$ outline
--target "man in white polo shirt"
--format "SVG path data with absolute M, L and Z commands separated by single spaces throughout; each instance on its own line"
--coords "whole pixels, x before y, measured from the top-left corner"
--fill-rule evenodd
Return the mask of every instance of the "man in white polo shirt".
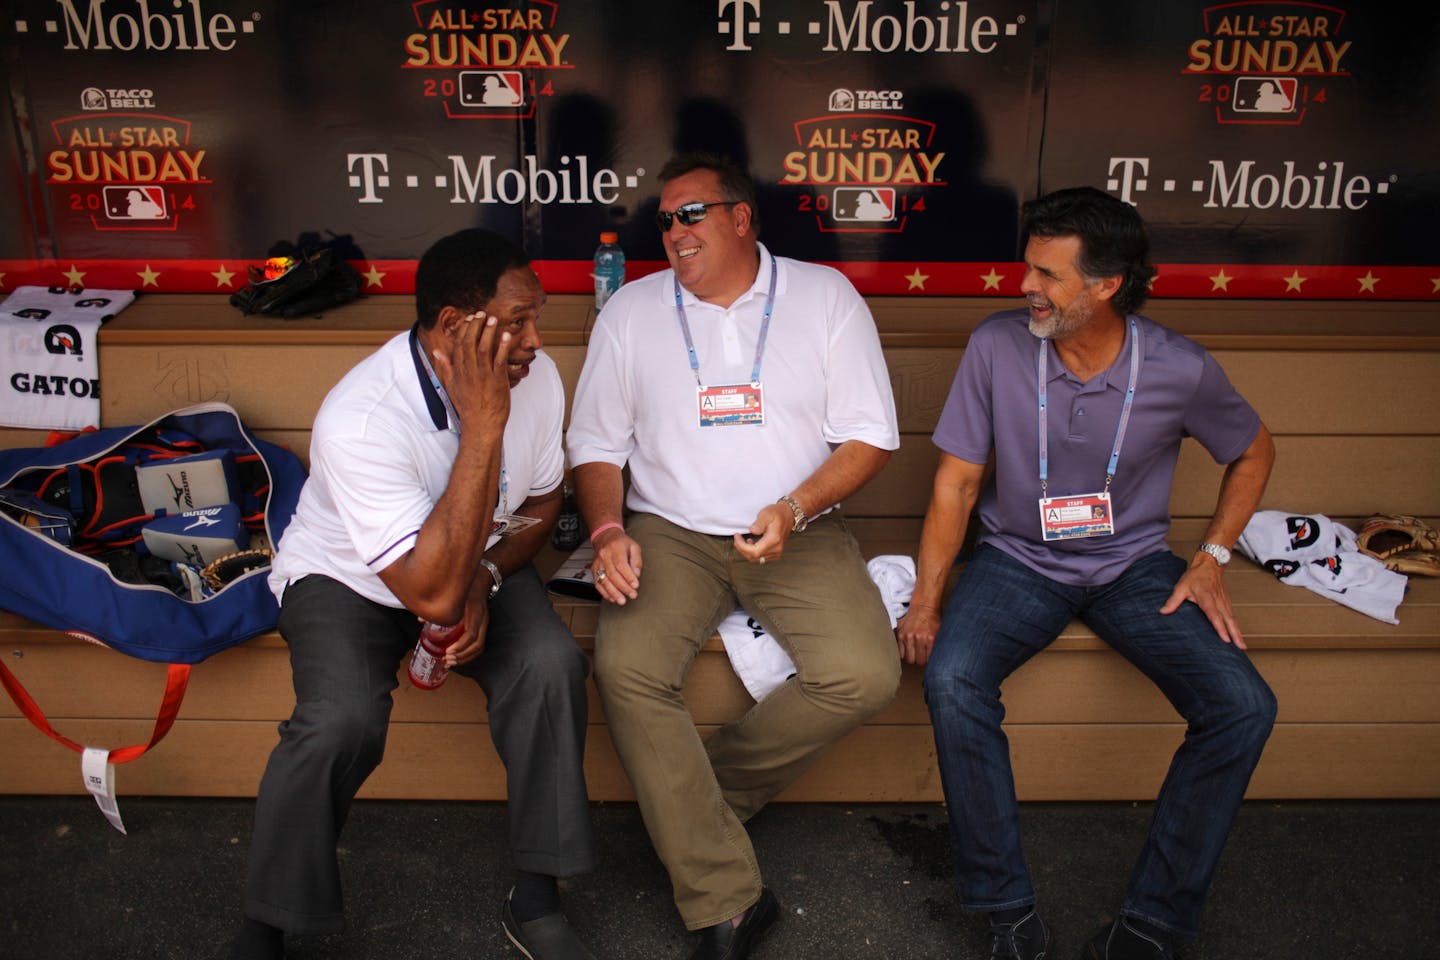
M 892 700 L 899 677 L 898 651 L 884 605 L 836 505 L 877 474 L 899 442 L 893 398 L 873 318 L 849 281 L 832 269 L 774 257 L 758 241 L 754 184 L 732 161 L 706 156 L 682 156 L 662 169 L 659 223 L 671 269 L 624 285 L 597 319 L 576 394 L 567 441 L 580 504 L 595 546 L 594 579 L 603 598 L 596 643 L 596 674 L 612 738 L 636 792 L 649 834 L 671 877 L 675 901 L 687 928 L 702 932 L 693 960 L 739 960 L 778 915 L 743 824 L 839 738 Z M 744 715 L 702 742 L 680 693 L 690 662 L 737 601 L 785 648 L 797 672 Z M 628 517 L 622 510 L 622 468 L 629 464 Z
M 587 662 L 550 603 L 531 561 L 556 520 L 561 497 L 563 391 L 554 363 L 542 353 L 537 323 L 546 296 L 523 251 L 496 233 L 471 229 L 441 239 L 423 255 L 416 273 L 417 324 L 353 368 L 326 397 L 312 431 L 310 475 L 275 559 L 270 582 L 281 603 L 279 629 L 289 646 L 297 703 L 269 760 L 259 791 L 243 926 L 232 947 L 231 958 L 282 957 L 284 934 L 333 933 L 345 923 L 335 847 L 353 797 L 382 757 L 399 662 L 416 644 L 421 620 L 466 626 L 444 657 L 455 670 L 478 681 L 487 696 L 491 737 L 507 771 L 511 851 L 517 878 L 500 911 L 504 933 L 532 960 L 593 960 L 560 911 L 556 878 L 591 871 L 597 858 L 583 775 Z M 512 514 L 539 520 L 510 534 L 495 536 L 496 523 Z

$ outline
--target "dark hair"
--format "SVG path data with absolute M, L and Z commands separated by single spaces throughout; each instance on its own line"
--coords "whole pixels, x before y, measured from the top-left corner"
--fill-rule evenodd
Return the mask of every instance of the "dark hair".
M 677 155 L 668 160 L 659 172 L 658 179 L 662 185 L 696 170 L 710 170 L 718 175 L 722 197 L 727 201 L 744 202 L 750 207 L 752 233 L 758 233 L 760 219 L 755 184 L 747 172 L 732 158 L 712 153 L 692 152 Z
M 1123 282 L 1111 302 L 1121 314 L 1137 311 L 1148 297 L 1150 282 L 1157 273 L 1148 260 L 1148 239 L 1143 221 L 1133 206 L 1093 187 L 1078 187 L 1059 190 L 1023 204 L 1022 227 L 1026 236 L 1051 237 L 1077 236 L 1082 244 L 1076 266 L 1089 280 L 1120 275 Z
M 467 313 L 482 309 L 495 295 L 500 277 L 510 269 L 529 266 L 530 258 L 520 247 L 501 235 L 489 230 L 470 228 L 447 236 L 434 243 L 422 256 L 415 274 L 415 292 L 417 319 L 421 330 L 433 327 L 443 309 L 449 305 Z

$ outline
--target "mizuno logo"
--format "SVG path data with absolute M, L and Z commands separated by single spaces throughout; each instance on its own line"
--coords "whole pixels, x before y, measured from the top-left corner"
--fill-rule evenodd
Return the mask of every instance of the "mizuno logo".
M 177 483 L 173 475 L 167 473 L 166 477 L 172 487 L 174 501 L 177 507 L 183 506 L 189 508 L 194 506 L 194 501 L 190 489 L 188 473 L 180 471 L 181 483 Z

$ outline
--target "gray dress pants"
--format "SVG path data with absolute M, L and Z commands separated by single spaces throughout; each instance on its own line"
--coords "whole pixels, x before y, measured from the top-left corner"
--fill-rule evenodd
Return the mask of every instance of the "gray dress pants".
M 297 703 L 291 718 L 280 725 L 280 742 L 272 752 L 259 788 L 245 904 L 246 915 L 294 934 L 328 933 L 343 929 L 343 905 L 336 846 L 355 793 L 382 759 L 399 662 L 417 641 L 419 625 L 413 614 L 373 603 L 331 578 L 312 574 L 285 590 L 278 626 L 289 647 Z M 519 870 L 565 877 L 594 870 L 597 855 L 582 767 L 587 719 L 586 658 L 552 607 L 535 569 L 528 566 L 510 575 L 490 605 L 490 621 L 484 653 L 456 671 L 477 680 L 486 694 L 492 740 L 507 772 L 511 854 Z

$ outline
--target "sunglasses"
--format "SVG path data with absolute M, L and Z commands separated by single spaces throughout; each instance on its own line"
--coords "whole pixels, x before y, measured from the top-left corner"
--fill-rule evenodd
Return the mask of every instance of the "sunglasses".
M 720 206 L 733 206 L 741 201 L 720 201 L 710 203 L 694 202 L 681 205 L 672 212 L 658 211 L 656 215 L 656 224 L 662 233 L 668 233 L 676 220 L 687 226 L 692 226 L 706 219 L 709 207 Z

